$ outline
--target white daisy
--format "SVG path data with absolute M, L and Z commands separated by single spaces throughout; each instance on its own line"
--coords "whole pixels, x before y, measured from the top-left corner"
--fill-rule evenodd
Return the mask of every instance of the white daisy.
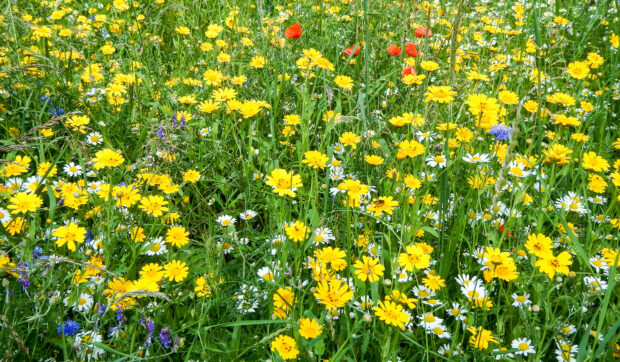
M 513 349 L 517 349 L 517 351 L 513 353 L 517 355 L 522 355 L 526 357 L 530 354 L 534 354 L 536 352 L 535 351 L 530 340 L 526 338 L 517 338 L 512 341 L 511 346 Z
M 70 162 L 63 167 L 63 171 L 69 176 L 72 177 L 77 177 L 81 175 L 82 173 L 81 166 L 76 164 L 72 162 Z
M 87 143 L 91 145 L 98 145 L 102 143 L 103 142 L 103 138 L 101 134 L 98 132 L 91 132 L 91 133 L 87 135 Z

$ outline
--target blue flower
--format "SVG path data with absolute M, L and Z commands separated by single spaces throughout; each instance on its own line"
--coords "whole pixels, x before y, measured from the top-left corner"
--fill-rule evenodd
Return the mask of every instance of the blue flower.
M 162 346 L 165 348 L 169 348 L 169 343 L 170 345 L 171 341 L 168 331 L 169 331 L 169 327 L 166 327 L 161 329 L 158 337 Z
M 61 333 L 65 335 L 74 335 L 80 328 L 79 324 L 75 321 L 71 320 L 65 322 L 58 326 L 57 331 L 57 333 Z
M 509 139 L 511 134 L 512 134 L 512 128 L 504 125 L 496 125 L 492 127 L 491 128 L 489 132 L 490 133 L 495 136 L 495 141 L 502 141 L 507 140 Z

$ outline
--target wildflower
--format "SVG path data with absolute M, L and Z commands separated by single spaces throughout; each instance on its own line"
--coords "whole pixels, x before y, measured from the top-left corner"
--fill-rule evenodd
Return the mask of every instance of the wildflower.
M 57 247 L 61 247 L 66 244 L 69 250 L 74 251 L 76 250 L 76 243 L 83 244 L 85 239 L 86 233 L 86 229 L 77 225 L 71 221 L 68 225 L 60 227 L 53 231 L 52 235 L 57 238 L 56 243 Z
M 405 140 L 400 142 L 398 146 L 399 147 L 397 155 L 397 159 L 402 160 L 406 158 L 413 158 L 418 156 L 425 152 L 426 147 L 414 140 L 409 141 Z
M 114 151 L 110 149 L 106 148 L 106 149 L 99 151 L 95 154 L 94 163 L 94 167 L 97 171 L 105 167 L 109 167 L 112 168 L 120 165 L 125 161 L 120 151 Z
M 377 155 L 366 155 L 364 159 L 368 164 L 375 166 L 381 165 L 384 161 L 384 158 L 381 157 Z
M 216 220 L 220 225 L 225 227 L 233 225 L 236 221 L 237 220 L 233 217 L 229 215 L 220 215 Z
M 189 243 L 189 239 L 188 237 L 190 233 L 186 231 L 184 227 L 180 226 L 173 226 L 167 230 L 166 235 L 166 242 L 174 246 L 179 248 Z
M 284 226 L 287 236 L 294 242 L 299 242 L 305 240 L 309 235 L 310 230 L 303 222 L 299 221 L 296 221 L 293 223 Z
M 308 339 L 314 339 L 322 333 L 322 326 L 318 323 L 316 319 L 303 318 L 299 320 L 299 333 L 303 338 Z
M 173 260 L 165 265 L 164 264 L 164 269 L 163 278 L 167 278 L 171 281 L 181 282 L 187 277 L 188 273 L 188 268 L 184 262 L 177 260 Z
M 138 207 L 148 214 L 157 217 L 161 216 L 164 212 L 170 210 L 166 206 L 168 203 L 168 201 L 165 201 L 163 197 L 158 195 L 152 195 L 150 196 L 142 197 L 140 201 L 141 203 Z
M 379 260 L 375 258 L 371 258 L 363 255 L 362 260 L 358 260 L 354 263 L 353 267 L 355 268 L 355 274 L 360 281 L 364 282 L 367 280 L 372 283 L 378 280 L 382 276 L 385 269 L 383 265 L 379 264 Z
M 184 182 L 195 183 L 199 180 L 201 176 L 200 172 L 199 172 L 195 170 L 189 170 L 183 173 L 183 180 Z
M 430 264 L 430 257 L 429 253 L 426 253 L 424 249 L 417 244 L 413 244 L 406 247 L 406 253 L 400 253 L 398 257 L 398 265 L 410 272 L 414 271 L 414 269 L 423 269 L 427 268 Z
M 417 44 L 413 43 L 406 43 L 405 48 L 405 53 L 410 56 L 412 57 L 416 57 L 418 56 L 418 52 L 416 48 L 417 46 Z
M 590 69 L 587 61 L 577 61 L 569 64 L 566 71 L 571 77 L 579 80 L 587 77 L 589 73 Z
M 299 353 L 299 351 L 296 347 L 295 339 L 291 337 L 284 335 L 278 335 L 271 343 L 271 351 L 277 351 L 281 358 L 285 360 L 295 359 Z
M 512 134 L 512 128 L 504 125 L 495 125 L 490 128 L 489 133 L 495 136 L 495 141 L 502 141 L 507 140 L 509 139 L 511 134 Z
M 592 170 L 596 172 L 607 171 L 609 168 L 609 163 L 602 157 L 598 155 L 594 152 L 586 152 L 583 156 L 582 163 L 582 167 L 587 170 Z
M 482 327 L 476 327 L 472 326 L 467 328 L 467 329 L 472 335 L 469 340 L 469 344 L 474 348 L 482 350 L 487 350 L 489 343 L 493 343 L 498 344 L 499 342 L 492 335 L 491 331 L 487 330 Z
M 388 54 L 392 56 L 398 56 L 401 54 L 402 50 L 397 46 L 392 44 L 393 45 L 388 46 L 387 49 Z
M 346 76 L 339 76 L 335 77 L 334 81 L 337 85 L 345 90 L 351 90 L 354 84 L 352 79 L 350 77 Z
M 353 293 L 345 282 L 339 279 L 333 279 L 329 281 L 325 280 L 320 281 L 314 294 L 318 301 L 325 306 L 325 308 L 329 310 L 337 308 L 342 308 L 349 301 L 353 298 Z
M 294 24 L 290 26 L 285 30 L 284 37 L 290 39 L 297 39 L 301 37 L 302 35 L 302 29 L 300 24 L 294 23 L 296 24 Z
M 16 214 L 22 213 L 25 214 L 28 212 L 36 212 L 38 208 L 42 205 L 43 201 L 40 197 L 32 193 L 20 192 L 11 197 L 9 201 L 8 209 L 11 210 L 11 213 Z
M 392 216 L 393 208 L 399 205 L 398 201 L 393 200 L 394 197 L 388 196 L 386 197 L 381 197 L 372 200 L 370 205 L 368 206 L 367 211 L 373 213 L 375 217 L 379 217 L 384 212 Z
M 532 354 L 536 353 L 532 345 L 531 340 L 530 340 L 526 338 L 517 338 L 512 341 L 511 346 L 513 349 L 517 349 L 518 350 L 514 353 L 526 357 L 530 354 Z
M 350 132 L 345 132 L 339 137 L 339 141 L 344 145 L 347 146 L 351 146 L 355 150 L 357 143 L 361 142 L 361 138 L 354 133 Z
M 527 243 L 525 245 L 529 252 L 540 258 L 553 252 L 552 240 L 543 234 L 532 234 L 528 235 Z
M 572 255 L 564 250 L 563 252 L 556 256 L 551 253 L 546 254 L 538 260 L 537 260 L 535 264 L 539 269 L 540 273 L 546 273 L 551 280 L 556 273 L 567 275 L 569 271 L 569 266 L 572 265 Z
M 401 329 L 401 330 L 405 330 L 405 324 L 410 321 L 410 315 L 405 311 L 403 311 L 402 305 L 386 300 L 385 303 L 383 301 L 379 301 L 379 305 L 373 308 L 377 317 L 388 325 L 392 325 Z
M 428 37 L 432 36 L 432 31 L 423 26 L 419 26 L 414 32 L 414 34 L 417 38 Z
M 77 332 L 80 328 L 79 324 L 75 321 L 71 320 L 65 322 L 58 326 L 57 331 L 57 333 L 61 333 L 65 335 L 73 335 L 77 333 Z
M 166 327 L 161 329 L 159 334 L 158 337 L 162 346 L 166 349 L 169 348 L 170 343 L 172 342 L 169 335 L 169 331 L 170 327 Z
M 511 296 L 513 301 L 512 306 L 516 307 L 520 307 L 522 308 L 530 305 L 532 303 L 529 299 L 529 294 L 527 293 L 522 294 L 524 295 L 519 295 L 515 293 L 514 292 Z
M 295 196 L 295 192 L 297 188 L 303 186 L 301 182 L 301 178 L 299 175 L 295 175 L 293 171 L 288 172 L 283 169 L 274 169 L 270 175 L 266 176 L 267 182 L 265 183 L 273 188 L 273 192 L 278 194 L 280 196 L 287 195 L 294 198 Z
M 350 57 L 354 57 L 358 55 L 360 51 L 361 47 L 358 45 L 354 45 L 347 48 L 342 51 L 343 53 Z
M 454 96 L 458 93 L 454 91 L 450 86 L 429 86 L 428 91 L 424 94 L 426 98 L 425 98 L 424 102 L 428 102 L 449 103 L 454 100 Z
M 319 151 L 307 151 L 304 155 L 302 162 L 313 168 L 318 169 L 316 168 L 324 169 L 326 166 L 326 162 L 328 161 L 328 157 L 324 154 Z

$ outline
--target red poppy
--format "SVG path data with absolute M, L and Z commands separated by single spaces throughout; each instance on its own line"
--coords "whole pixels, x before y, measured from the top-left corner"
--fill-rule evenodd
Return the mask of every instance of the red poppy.
M 404 68 L 401 73 L 402 76 L 411 75 L 417 75 L 417 73 L 415 70 L 414 66 L 410 66 L 405 68 Z
M 353 45 L 343 50 L 342 52 L 348 56 L 352 56 L 350 55 L 356 56 L 359 54 L 361 47 L 358 45 Z
M 499 228 L 499 230 L 497 230 L 501 233 L 499 234 L 504 234 L 505 228 L 505 223 L 503 223 Z M 511 238 L 513 238 L 512 234 L 510 231 L 505 234 Z
M 398 46 L 394 45 L 390 45 L 389 47 L 388 45 L 387 51 L 390 55 L 394 56 L 398 56 L 400 55 L 402 50 Z
M 411 43 L 407 43 L 405 47 L 405 53 L 410 56 L 413 57 L 418 57 L 417 44 Z
M 423 26 L 420 26 L 415 30 L 414 35 L 418 38 L 424 37 L 428 37 L 432 36 L 432 31 Z
M 296 39 L 302 36 L 302 30 L 300 24 L 297 24 L 297 23 L 290 26 L 286 29 L 284 34 L 285 38 L 294 39 Z

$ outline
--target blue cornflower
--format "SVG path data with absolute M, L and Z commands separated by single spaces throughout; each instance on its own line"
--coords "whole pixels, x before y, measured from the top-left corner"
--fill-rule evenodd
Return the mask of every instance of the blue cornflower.
M 80 328 L 79 324 L 75 321 L 71 320 L 65 322 L 58 326 L 57 331 L 57 333 L 61 333 L 65 335 L 74 335 Z
M 495 141 L 502 141 L 507 140 L 509 139 L 511 134 L 512 134 L 512 128 L 504 125 L 496 125 L 492 127 L 491 128 L 489 132 L 490 133 L 494 135 L 495 135 Z

